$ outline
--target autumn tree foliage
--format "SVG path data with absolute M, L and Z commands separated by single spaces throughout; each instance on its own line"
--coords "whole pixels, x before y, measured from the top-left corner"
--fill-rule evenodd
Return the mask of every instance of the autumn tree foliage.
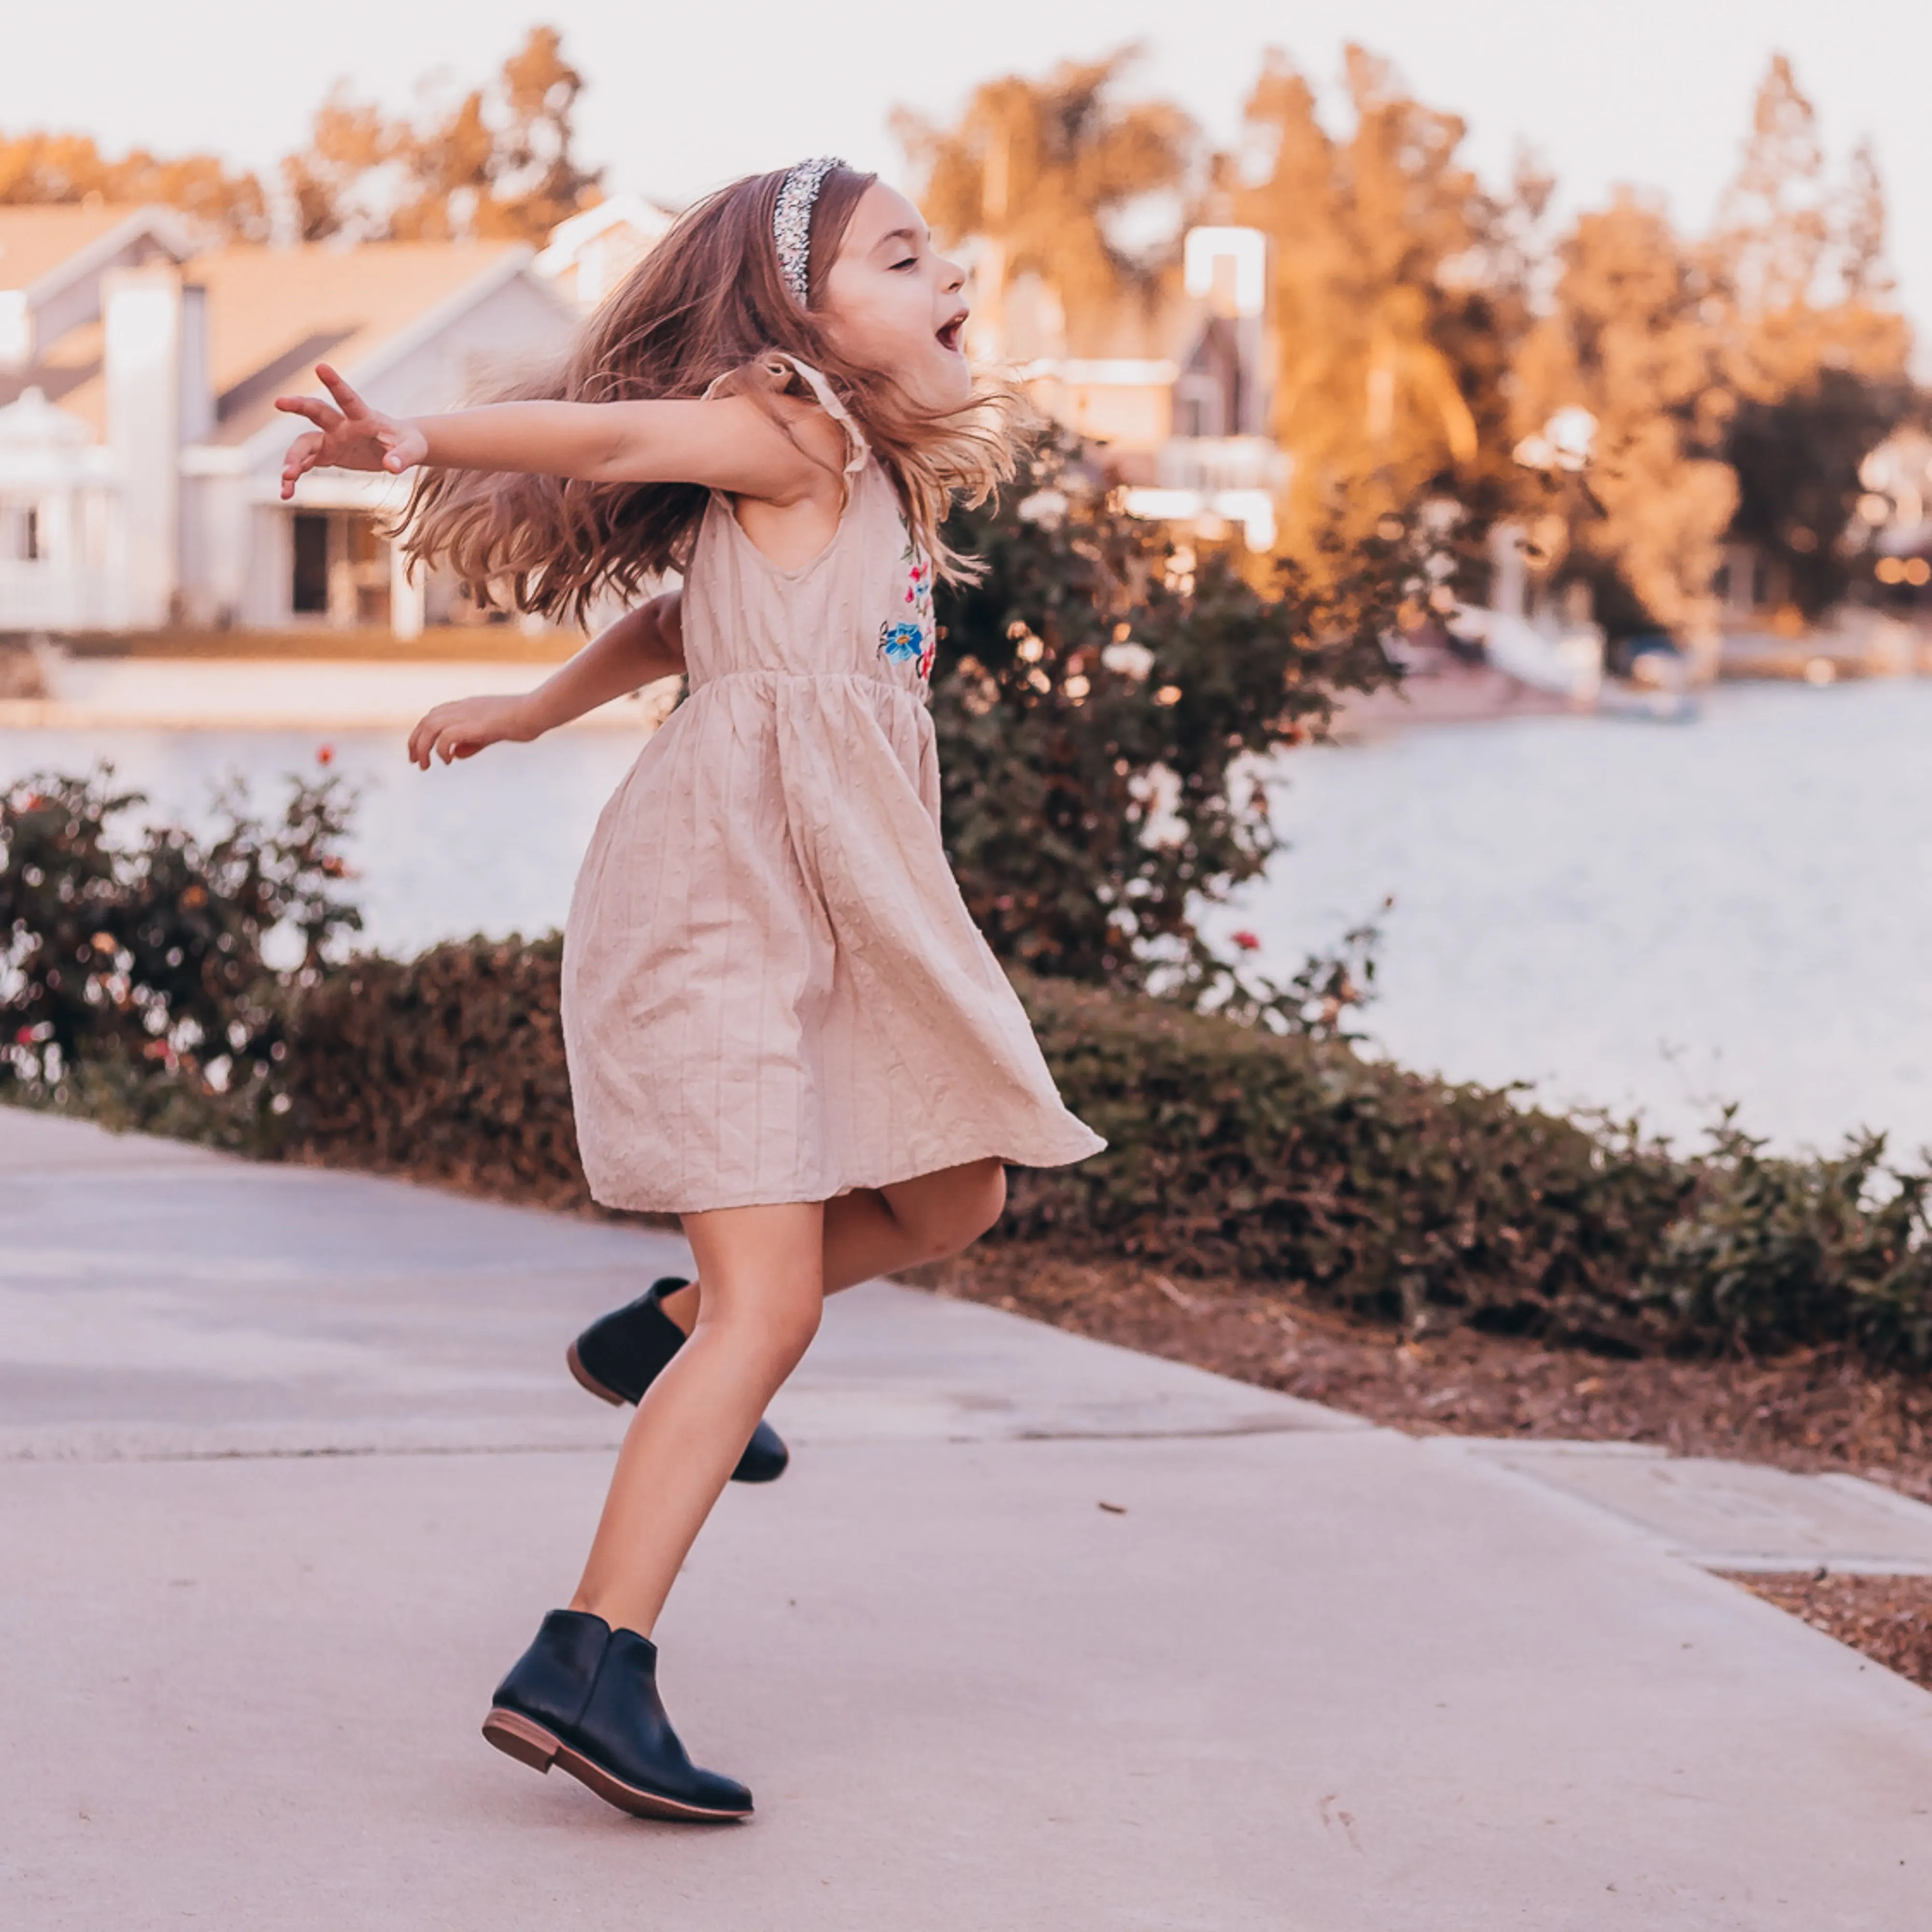
M 976 280 L 982 303 L 998 308 L 1008 286 L 1023 275 L 1037 275 L 1059 298 L 1070 336 L 1089 343 L 1104 338 L 1126 304 L 1154 292 L 1160 264 L 1122 244 L 1118 218 L 1135 202 L 1183 184 L 1195 133 L 1187 117 L 1169 103 L 1120 101 L 1118 86 L 1134 53 L 1129 49 L 1095 62 L 1064 64 L 1042 82 L 1010 75 L 977 87 L 957 123 L 943 130 L 908 112 L 896 116 L 896 128 L 921 178 L 922 206 L 936 233 L 950 243 L 970 238 L 979 245 Z
M 223 240 L 262 242 L 281 227 L 302 240 L 513 238 L 540 244 L 558 223 L 596 199 L 599 173 L 584 166 L 576 152 L 575 111 L 584 78 L 564 58 L 557 30 L 542 26 L 532 29 L 488 86 L 470 89 L 446 108 L 396 118 L 338 88 L 316 113 L 307 147 L 285 159 L 272 184 L 205 153 L 161 158 L 142 149 L 111 158 L 87 135 L 36 133 L 0 137 L 0 204 L 154 203 L 178 208 Z
M 540 244 L 558 224 L 596 199 L 599 174 L 584 166 L 575 153 L 575 110 L 584 77 L 563 58 L 557 30 L 535 28 L 489 86 L 470 89 L 447 108 L 415 119 L 389 116 L 338 88 L 316 114 L 308 148 L 284 161 L 282 175 L 302 239 L 315 241 L 345 235 L 362 239 L 514 238 Z
M 158 203 L 177 208 L 226 237 L 244 240 L 266 239 L 269 230 L 269 203 L 260 180 L 253 173 L 231 171 L 217 156 L 205 153 L 161 158 L 142 148 L 111 158 L 88 135 L 32 132 L 11 136 L 0 133 L 0 205 L 57 205 L 90 202 Z
M 1432 488 L 1493 502 L 1506 456 L 1504 389 L 1511 351 L 1527 317 L 1523 262 L 1511 246 L 1510 206 L 1488 194 L 1459 156 L 1463 122 L 1406 96 L 1387 63 L 1352 45 L 1344 64 L 1352 126 L 1338 135 L 1323 124 L 1315 91 L 1300 70 L 1272 56 L 1248 100 L 1246 115 L 1252 172 L 1229 198 L 1234 218 L 1260 230 L 1270 242 L 1274 433 L 1293 463 L 1283 531 L 1287 547 L 1306 556 L 1324 532 L 1352 542 Z M 1539 188 L 1526 175 L 1520 190 L 1535 206 Z
M 1531 328 L 1516 358 L 1516 428 L 1527 438 L 1562 409 L 1586 410 L 1596 424 L 1586 476 L 1564 490 L 1568 555 L 1550 544 L 1543 560 L 1546 569 L 1597 580 L 1600 604 L 1624 592 L 1629 627 L 1647 620 L 1695 640 L 1714 633 L 1713 582 L 1737 502 L 1736 479 L 1720 454 L 1732 404 L 1718 382 L 1718 342 L 1708 314 L 1708 285 L 1696 261 L 1657 206 L 1625 191 L 1607 209 L 1582 215 L 1558 250 L 1562 268 L 1550 311 Z
M 1889 298 L 1882 190 L 1868 149 L 1834 178 L 1788 61 L 1774 58 L 1760 88 L 1738 176 L 1710 236 L 1680 234 L 1658 205 L 1628 189 L 1550 235 L 1550 181 L 1526 160 L 1504 190 L 1486 188 L 1463 158 L 1462 121 L 1413 97 L 1387 62 L 1354 46 L 1346 53 L 1341 112 L 1289 59 L 1270 55 L 1250 97 L 1239 152 L 1206 153 L 1172 106 L 1124 98 L 1124 57 L 981 88 L 952 128 L 902 123 L 934 224 L 950 239 L 975 239 L 982 303 L 1031 274 L 1059 298 L 1070 356 L 1174 352 L 1123 348 L 1124 319 L 1152 344 L 1178 294 L 1172 249 L 1131 254 L 1119 244 L 1122 218 L 1156 192 L 1178 199 L 1184 221 L 1247 225 L 1268 238 L 1270 430 L 1288 459 L 1278 524 L 1283 551 L 1316 569 L 1431 497 L 1458 506 L 1466 532 L 1508 517 L 1533 532 L 1529 559 L 1546 592 L 1582 581 L 1613 631 L 1666 628 L 1688 643 L 1714 640 L 1716 577 L 1726 542 L 1742 539 L 1774 561 L 1798 608 L 1814 615 L 1844 592 L 1855 564 L 1843 536 L 1862 460 L 1909 406 L 1909 331 Z M 1561 464 L 1534 458 L 1554 417 L 1591 426 L 1583 447 Z

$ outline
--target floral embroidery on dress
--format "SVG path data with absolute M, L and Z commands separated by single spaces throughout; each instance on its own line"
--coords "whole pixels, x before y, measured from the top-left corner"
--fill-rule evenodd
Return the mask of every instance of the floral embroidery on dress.
M 935 654 L 937 628 L 934 609 L 932 568 L 930 561 L 922 556 L 908 532 L 902 560 L 908 569 L 903 602 L 906 608 L 896 617 L 886 619 L 880 626 L 879 650 L 892 663 L 916 662 L 920 677 L 929 680 Z

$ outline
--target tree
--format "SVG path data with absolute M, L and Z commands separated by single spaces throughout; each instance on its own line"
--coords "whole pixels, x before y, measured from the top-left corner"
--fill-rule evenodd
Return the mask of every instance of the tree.
M 1232 196 L 1238 218 L 1262 230 L 1270 242 L 1276 434 L 1294 465 L 1283 526 L 1285 548 L 1306 560 L 1325 531 L 1358 542 L 1384 517 L 1404 511 L 1432 488 L 1448 489 L 1468 504 L 1497 498 L 1506 476 L 1504 387 L 1510 348 L 1526 320 L 1525 268 L 1510 245 L 1508 208 L 1489 197 L 1457 158 L 1463 123 L 1405 96 L 1387 64 L 1352 45 L 1346 58 L 1353 129 L 1339 138 L 1323 127 L 1309 82 L 1279 56 L 1270 56 L 1246 108 L 1250 136 L 1265 172 Z M 1524 193 L 1547 194 L 1526 173 Z
M 584 79 L 563 58 L 556 29 L 538 26 L 506 62 L 492 86 L 467 92 L 452 107 L 418 122 L 386 117 L 375 104 L 356 101 L 338 87 L 316 113 L 308 148 L 286 160 L 282 172 L 302 238 L 314 242 L 343 233 L 362 239 L 514 238 L 539 244 L 560 222 L 594 200 L 601 172 L 584 168 L 575 155 L 575 111 Z
M 226 238 L 251 241 L 266 239 L 270 226 L 266 197 L 260 180 L 253 173 L 231 172 L 215 155 L 199 153 L 167 159 L 138 148 L 116 159 L 104 155 L 92 136 L 31 132 L 16 137 L 0 136 L 0 206 L 80 204 L 94 200 L 112 204 L 159 204 L 178 209 Z
M 1719 344 L 1708 312 L 1708 282 L 1660 211 L 1625 190 L 1607 210 L 1583 215 L 1558 250 L 1562 267 L 1551 311 L 1530 331 L 1516 362 L 1518 429 L 1532 436 L 1561 410 L 1586 410 L 1595 428 L 1585 485 L 1566 497 L 1574 568 L 1583 577 L 1598 574 L 1600 605 L 1605 574 L 1616 578 L 1634 607 L 1622 628 L 1655 623 L 1706 646 L 1714 636 L 1715 609 L 1710 591 L 1738 496 L 1735 478 L 1719 456 L 1732 400 L 1716 383 Z
M 1229 962 L 1216 959 L 1196 932 L 1196 913 L 1262 869 L 1276 848 L 1262 791 L 1246 760 L 1321 733 L 1340 691 L 1372 688 L 1393 676 L 1379 640 L 1406 584 L 1406 562 L 1394 543 L 1372 541 L 1352 572 L 1316 583 L 1292 569 L 1257 589 L 1224 551 L 1178 548 L 1156 526 L 1126 515 L 1062 442 L 1048 443 L 998 506 L 956 514 L 951 540 L 986 561 L 981 582 L 942 589 L 933 690 L 948 849 L 970 909 L 1000 957 L 1047 976 L 1136 987 L 1167 977 L 1198 1000 L 1244 998 Z M 1275 1011 L 1290 1022 L 1307 990 Z
M 1154 285 L 1152 265 L 1120 244 L 1114 232 L 1120 213 L 1139 198 L 1180 185 L 1193 134 L 1187 117 L 1166 102 L 1118 103 L 1115 90 L 1132 50 L 1089 64 L 1064 64 L 1042 82 L 1011 75 L 976 88 L 957 125 L 944 130 L 902 111 L 894 126 L 922 178 L 919 198 L 934 230 L 950 245 L 973 237 L 982 244 L 976 275 L 982 309 L 996 325 L 1006 290 L 1022 275 L 1036 274 L 1060 298 L 1070 332 L 1090 352 L 1106 338 L 1127 297 L 1148 296 Z
M 361 236 L 386 230 L 386 214 L 370 200 L 370 191 L 392 159 L 395 134 L 375 105 L 352 100 L 340 84 L 328 94 L 314 118 L 308 149 L 287 157 L 282 164 L 283 184 L 292 203 L 297 235 L 304 242 L 319 242 L 346 233 Z
M 1722 377 L 1736 404 L 1724 453 L 1738 477 L 1739 500 L 1732 532 L 1778 563 L 1800 614 L 1814 618 L 1842 597 L 1851 580 L 1851 557 L 1840 539 L 1860 490 L 1858 472 L 1864 458 L 1899 422 L 1910 400 L 1909 328 L 1889 302 L 1892 286 L 1885 262 L 1886 209 L 1882 186 L 1868 146 L 1856 151 L 1844 188 L 1831 186 L 1811 104 L 1799 88 L 1789 61 L 1774 58 L 1754 103 L 1752 133 L 1704 259 L 1722 314 Z
M 1799 89 L 1788 58 L 1774 56 L 1754 102 L 1752 130 L 1738 174 L 1726 191 L 1708 254 L 1731 299 L 1748 312 L 1772 313 L 1810 302 L 1821 276 L 1832 237 L 1822 152 L 1812 105 Z

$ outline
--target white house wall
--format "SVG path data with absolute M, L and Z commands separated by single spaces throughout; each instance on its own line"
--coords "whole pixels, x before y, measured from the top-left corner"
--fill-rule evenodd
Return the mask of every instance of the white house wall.
M 130 236 L 124 245 L 91 267 L 87 272 L 52 289 L 33 305 L 34 340 L 44 349 L 71 330 L 99 320 L 103 314 L 103 279 L 114 271 L 142 266 L 158 261 L 172 262 L 178 258 L 152 236 L 144 232 Z
M 550 290 L 520 274 L 507 279 L 418 341 L 392 356 L 378 350 L 366 370 L 351 368 L 344 372 L 376 408 L 394 416 L 420 415 L 459 406 L 490 386 L 538 370 L 568 346 L 575 322 Z M 299 428 L 292 422 L 259 432 L 237 455 L 246 465 L 245 498 L 254 509 L 245 538 L 216 538 L 215 532 L 236 527 L 216 517 L 204 524 L 211 550 L 196 561 L 195 604 L 203 608 L 220 600 L 218 585 L 235 584 L 237 621 L 253 627 L 277 628 L 295 622 L 292 607 L 292 514 L 308 508 L 362 506 L 370 500 L 371 478 L 318 475 L 304 481 L 292 506 L 280 502 L 280 472 L 288 442 Z M 250 550 L 244 562 L 224 564 L 212 554 L 216 541 L 246 541 Z
M 273 628 L 292 623 L 291 598 L 293 554 L 292 521 L 287 511 L 244 497 L 245 552 L 239 560 L 236 577 L 242 586 L 239 608 L 240 622 L 251 628 Z
M 253 601 L 249 578 L 250 557 L 259 540 L 248 475 L 237 469 L 225 474 L 188 474 L 182 478 L 181 508 L 182 598 L 184 622 L 198 627 L 224 627 L 248 620 L 245 614 Z
M 461 406 L 496 383 L 535 374 L 567 346 L 575 326 L 556 297 L 524 275 L 503 283 L 430 338 L 391 361 L 379 352 L 366 389 L 370 399 L 387 412 L 404 415 L 425 413 Z

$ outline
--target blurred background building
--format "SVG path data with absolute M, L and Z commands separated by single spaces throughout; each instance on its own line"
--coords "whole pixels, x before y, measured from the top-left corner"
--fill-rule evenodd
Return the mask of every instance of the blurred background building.
M 1278 556 L 1315 571 L 1377 540 L 1413 545 L 1432 584 L 1405 633 L 1418 667 L 1453 644 L 1581 696 L 1602 671 L 1709 676 L 1722 663 L 1816 676 L 1917 663 L 1932 602 L 1932 411 L 1910 375 L 1911 337 L 1886 268 L 1885 196 L 1868 151 L 1834 164 L 1790 63 L 1772 60 L 1743 135 L 1737 177 L 1708 234 L 1680 234 L 1657 203 L 1628 191 L 1556 227 L 1549 181 L 1526 162 L 1506 185 L 1482 182 L 1462 159 L 1462 122 L 1414 97 L 1385 62 L 1352 48 L 1337 101 L 1276 55 L 1255 79 L 1239 153 L 1212 152 L 1178 107 L 1135 86 L 1124 55 L 986 82 L 946 126 L 899 117 L 910 181 L 940 242 L 970 265 L 974 352 L 1016 372 L 1078 448 L 1083 475 L 1189 542 L 1232 545 L 1258 574 Z M 536 29 L 491 82 L 414 121 L 336 94 L 274 182 L 232 171 L 215 155 L 110 157 L 86 136 L 0 137 L 0 633 L 362 630 L 397 638 L 482 620 L 446 582 L 408 580 L 380 530 L 397 494 L 386 479 L 318 474 L 284 506 L 276 481 L 290 428 L 272 402 L 328 358 L 383 408 L 406 412 L 457 404 L 491 377 L 546 358 L 664 235 L 671 213 L 637 194 L 610 194 L 574 152 L 578 76 L 550 29 Z
M 500 367 L 563 346 L 575 317 L 564 286 L 537 273 L 527 245 L 469 242 L 196 248 L 168 210 L 0 207 L 0 271 L 9 328 L 0 374 L 0 624 L 49 631 L 326 625 L 380 626 L 406 638 L 453 615 L 448 585 L 406 580 L 376 526 L 398 494 L 391 479 L 328 471 L 306 481 L 297 504 L 281 502 L 279 476 L 292 425 L 273 406 L 278 394 L 311 387 L 315 362 L 332 360 L 382 409 L 402 414 L 449 406 Z

